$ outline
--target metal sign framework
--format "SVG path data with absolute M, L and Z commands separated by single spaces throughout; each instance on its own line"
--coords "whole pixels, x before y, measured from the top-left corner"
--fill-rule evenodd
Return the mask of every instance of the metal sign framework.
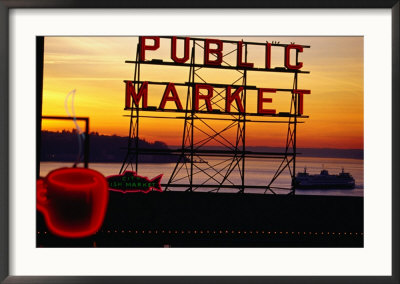
M 187 87 L 186 100 L 186 105 L 182 111 L 174 109 L 160 109 L 156 107 L 140 108 L 132 99 L 132 106 L 125 109 L 130 111 L 130 122 L 127 152 L 119 173 L 122 173 L 130 168 L 138 173 L 139 155 L 168 155 L 173 154 L 179 156 L 167 183 L 162 184 L 165 190 L 179 190 L 194 191 L 198 190 L 214 192 L 218 192 L 223 189 L 244 194 L 246 189 L 262 189 L 264 193 L 276 194 L 277 189 L 289 194 L 295 194 L 294 182 L 296 170 L 296 160 L 297 152 L 296 140 L 297 124 L 302 122 L 297 119 L 309 117 L 299 114 L 298 95 L 292 91 L 297 89 L 299 73 L 309 74 L 309 71 L 292 70 L 280 67 L 269 69 L 243 67 L 239 69 L 231 65 L 223 59 L 223 65 L 219 66 L 204 65 L 196 63 L 196 47 L 203 49 L 205 39 L 191 38 L 192 43 L 190 63 L 165 62 L 161 60 L 140 61 L 140 40 L 137 46 L 136 61 L 125 61 L 134 65 L 134 80 L 131 81 L 138 93 L 143 80 L 141 82 L 141 71 L 142 65 L 160 65 L 177 66 L 189 69 L 188 83 L 174 83 L 174 85 Z M 291 92 L 290 111 L 276 114 L 263 114 L 249 113 L 246 108 L 247 90 L 254 90 L 258 88 L 247 84 L 249 71 L 290 73 L 294 75 L 292 89 L 275 89 L 279 92 Z M 182 140 L 180 149 L 139 149 L 139 123 L 142 118 L 172 119 L 161 114 L 167 112 L 179 112 L 185 116 L 172 118 L 183 120 Z M 276 152 L 250 151 L 246 150 L 246 127 L 252 123 L 281 123 L 287 125 L 286 145 L 284 152 Z M 198 111 L 194 111 L 194 92 L 195 84 L 208 84 L 198 71 L 207 68 L 212 68 L 236 70 L 239 76 L 231 85 L 210 83 L 215 88 L 211 103 L 216 109 L 209 113 L 205 105 L 201 106 Z M 246 184 L 246 158 L 253 158 L 265 161 L 276 160 L 280 162 L 271 179 L 266 180 L 266 184 L 254 185 Z M 222 94 L 227 85 L 234 88 L 243 87 L 241 98 L 245 112 L 240 112 L 235 105 L 230 106 L 236 111 L 227 113 L 223 111 L 224 98 Z M 289 187 L 274 186 L 274 182 L 284 171 L 288 171 L 292 181 Z M 248 45 L 266 45 L 259 42 L 243 42 L 244 58 L 247 63 Z M 222 129 L 218 130 L 211 125 L 210 121 L 224 121 L 228 124 Z M 211 141 L 218 143 L 223 149 L 211 149 L 205 146 Z M 236 136 L 233 142 L 226 135 L 226 131 L 236 129 Z M 145 81 L 150 85 L 167 85 L 168 82 Z M 234 182 L 231 178 L 236 172 L 240 177 L 240 183 Z M 205 157 L 219 157 L 217 161 L 213 163 L 205 160 Z M 237 44 L 237 41 L 221 40 L 225 44 Z M 206 137 L 196 141 L 196 133 L 200 133 Z M 288 44 L 272 43 L 272 46 L 286 47 Z M 298 50 L 296 50 L 296 62 L 298 62 Z M 225 57 L 238 49 L 223 55 Z M 197 177 L 201 175 L 204 177 L 200 181 Z M 307 49 L 311 46 L 301 46 Z
M 89 155 L 90 145 L 89 124 L 89 117 L 80 117 L 60 116 L 41 116 L 41 119 L 64 120 L 69 120 L 84 121 L 85 123 L 84 140 L 83 138 L 84 144 L 83 158 L 84 168 L 88 168 L 89 166 Z M 79 156 L 76 162 L 80 162 L 81 156 Z

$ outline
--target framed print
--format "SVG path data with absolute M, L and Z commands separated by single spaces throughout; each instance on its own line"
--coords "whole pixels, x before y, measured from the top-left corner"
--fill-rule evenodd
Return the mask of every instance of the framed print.
M 109 6 L 108 2 L 100 2 L 96 8 L 121 8 L 117 9 L 78 9 L 96 7 L 63 3 L 58 6 L 32 1 L 24 2 L 2 2 L 4 17 L 4 54 L 10 64 L 3 67 L 4 133 L 3 201 L 3 283 L 66 282 L 225 282 L 335 282 L 398 283 L 398 176 L 398 113 L 398 21 L 399 3 L 395 1 L 323 5 L 318 7 L 306 2 L 293 6 L 289 3 L 249 4 L 241 8 L 230 2 L 215 8 L 211 2 L 185 7 L 172 1 L 167 7 L 187 9 L 158 9 L 162 4 Z
M 38 196 L 37 247 L 325 247 L 363 247 L 363 98 L 363 37 L 193 37 L 159 36 L 119 37 L 52 37 L 39 38 L 38 58 L 43 58 L 43 92 L 38 94 L 38 103 L 42 113 L 37 135 L 40 147 L 37 160 L 39 172 L 37 190 L 45 195 L 54 194 L 55 178 L 68 175 L 96 174 L 88 169 L 101 173 L 108 181 L 108 199 L 90 217 L 98 217 L 98 228 L 84 226 L 97 234 L 87 239 L 83 234 L 93 235 L 71 227 L 69 233 L 63 229 L 66 221 L 55 208 L 66 207 L 65 196 L 61 205 L 52 207 Z M 353 65 L 338 67 L 343 72 L 330 74 L 310 65 L 318 77 L 330 76 L 346 84 L 349 74 L 356 74 L 352 80 L 352 103 L 325 103 L 307 107 L 306 95 L 312 95 L 311 89 L 324 96 L 324 87 L 312 84 L 305 80 L 310 73 L 302 65 L 315 56 L 312 47 L 316 50 L 326 49 L 326 58 L 333 57 L 332 63 L 346 56 L 352 57 Z M 101 95 L 97 76 L 103 77 L 92 70 L 76 71 L 86 63 L 74 61 L 77 55 L 68 51 L 80 49 L 83 42 L 90 53 L 95 45 L 116 46 L 117 50 L 91 57 L 87 70 L 94 64 L 96 70 L 110 70 L 109 55 L 113 58 L 122 53 L 125 46 L 134 46 L 114 62 L 125 61 L 125 67 L 113 72 L 126 73 L 119 78 L 105 80 L 102 105 L 95 104 Z M 307 140 L 307 134 L 320 131 L 318 122 L 331 126 L 320 135 Z M 85 115 L 65 116 L 65 103 L 69 113 L 85 107 Z M 126 93 L 120 104 L 111 94 Z M 76 87 L 65 96 L 61 92 L 72 85 Z M 331 148 L 338 143 L 343 144 L 344 149 Z M 71 202 L 71 210 L 77 210 L 77 202 Z M 79 95 L 79 89 L 94 95 Z M 79 103 L 79 97 L 93 104 Z M 336 118 L 337 109 L 341 109 L 341 118 Z M 348 86 L 336 92 L 349 92 Z M 343 125 L 351 120 L 348 131 Z M 292 54 L 302 60 L 290 60 Z M 329 149 L 317 148 L 313 145 L 322 145 Z M 303 126 L 312 117 L 309 127 Z M 325 48 L 334 44 L 336 49 Z M 78 125 L 86 117 L 83 126 Z

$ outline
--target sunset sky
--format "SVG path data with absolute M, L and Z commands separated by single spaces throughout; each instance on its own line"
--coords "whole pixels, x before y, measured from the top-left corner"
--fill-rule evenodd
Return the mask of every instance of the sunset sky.
M 43 99 L 43 115 L 53 115 L 66 116 L 65 99 L 70 91 L 76 90 L 74 107 L 76 116 L 86 116 L 90 118 L 90 130 L 101 134 L 127 136 L 129 127 L 128 111 L 124 111 L 125 97 L 125 87 L 124 80 L 133 80 L 134 72 L 134 64 L 127 64 L 124 60 L 135 60 L 138 37 L 45 37 Z M 297 147 L 363 149 L 363 37 L 241 37 L 234 38 L 217 37 L 221 39 L 240 40 L 255 42 L 278 41 L 285 44 L 291 42 L 311 46 L 300 53 L 299 60 L 304 64 L 302 70 L 312 73 L 299 75 L 298 89 L 312 90 L 310 95 L 305 95 L 304 104 L 304 114 L 310 117 L 298 126 L 297 139 Z M 164 119 L 142 118 L 140 124 L 140 137 L 152 142 L 157 140 L 165 142 L 170 145 L 180 145 L 182 138 L 183 119 Z M 248 123 L 246 127 L 246 145 L 284 147 L 287 124 L 274 124 Z M 153 65 L 142 65 L 141 80 L 169 82 L 188 82 L 189 67 L 169 67 Z M 260 88 L 293 88 L 293 74 L 265 72 L 248 72 L 248 85 L 254 85 Z M 241 75 L 236 71 L 205 69 L 198 72 L 207 82 L 230 84 Z M 263 107 L 274 109 L 278 112 L 289 112 L 290 93 L 279 92 L 265 97 L 271 97 L 273 101 Z M 162 39 L 159 50 L 146 52 L 146 59 L 160 59 L 170 61 L 170 39 Z M 251 47 L 248 52 L 248 61 L 254 63 L 256 67 L 263 67 L 266 55 L 263 47 Z M 166 86 L 149 86 L 149 106 L 158 106 Z M 74 128 L 72 122 L 66 122 L 43 120 L 43 129 L 57 131 Z M 283 67 L 283 48 L 272 47 L 272 67 Z M 247 91 L 247 112 L 256 112 L 257 91 Z M 186 87 L 176 87 L 183 107 L 186 101 Z M 212 124 L 217 130 L 225 127 L 228 123 L 219 121 Z M 224 58 L 229 62 L 236 63 L 236 52 Z M 196 63 L 203 63 L 202 54 L 196 50 Z M 231 45 L 224 45 L 224 55 L 235 48 Z M 161 114 L 171 117 L 183 116 L 183 113 Z M 183 55 L 182 40 L 178 45 L 178 54 Z M 166 108 L 175 108 L 174 102 L 168 102 Z M 234 130 L 226 135 L 234 137 Z M 146 111 L 145 115 L 155 115 Z

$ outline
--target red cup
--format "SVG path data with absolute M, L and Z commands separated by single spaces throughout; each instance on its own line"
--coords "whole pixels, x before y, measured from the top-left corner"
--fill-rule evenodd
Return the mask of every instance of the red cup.
M 47 226 L 52 233 L 59 236 L 71 238 L 78 238 L 92 235 L 98 231 L 102 224 L 105 216 L 109 196 L 108 183 L 105 177 L 95 170 L 84 168 L 62 168 L 51 171 L 44 179 L 37 180 L 37 209 L 44 214 L 45 221 Z

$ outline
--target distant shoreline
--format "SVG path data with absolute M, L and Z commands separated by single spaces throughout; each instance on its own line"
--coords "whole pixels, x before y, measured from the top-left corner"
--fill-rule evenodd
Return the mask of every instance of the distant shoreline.
M 59 162 L 74 162 L 79 152 L 78 137 L 76 130 L 71 132 L 64 130 L 60 132 L 42 131 L 41 140 L 41 144 L 40 161 Z M 121 163 L 126 159 L 127 149 L 129 138 L 115 135 L 111 136 L 101 135 L 98 133 L 89 133 L 89 161 L 101 163 Z M 179 161 L 181 145 L 168 145 L 161 141 L 149 142 L 144 139 L 139 139 L 137 143 L 139 151 L 139 163 L 168 163 Z M 362 160 L 364 157 L 364 149 L 314 148 L 297 148 L 298 157 L 335 158 L 349 158 Z M 285 147 L 253 146 L 247 146 L 245 151 L 252 152 L 285 153 Z M 201 150 L 226 151 L 226 147 L 216 146 L 203 146 Z M 161 150 L 162 154 L 158 154 L 150 153 L 149 150 Z M 140 149 L 146 149 L 147 153 L 140 153 Z M 136 156 L 131 154 L 132 162 L 134 162 Z M 131 145 L 136 145 L 135 141 L 131 139 Z M 169 150 L 177 150 L 173 153 L 168 153 Z M 132 153 L 135 152 L 135 148 L 131 148 Z
M 346 158 L 357 159 L 364 160 L 364 149 L 350 149 L 328 148 L 297 148 L 297 153 L 298 157 L 305 157 L 328 158 Z M 285 152 L 285 148 L 283 147 L 256 146 L 247 146 L 245 151 L 264 152 Z M 213 150 L 224 149 L 223 147 L 215 146 L 209 146 L 202 149 Z M 171 149 L 176 149 L 182 146 L 176 146 L 166 145 Z

